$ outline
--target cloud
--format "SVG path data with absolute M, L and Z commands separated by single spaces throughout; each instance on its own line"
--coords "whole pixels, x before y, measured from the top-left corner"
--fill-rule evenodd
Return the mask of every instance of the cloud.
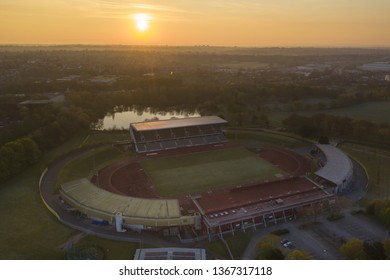
M 177 20 L 183 17 L 184 14 L 189 14 L 190 12 L 184 9 L 179 8 L 174 5 L 167 5 L 155 4 L 151 2 L 147 3 L 144 1 L 134 1 L 112 0 L 85 0 L 83 4 L 88 4 L 89 7 L 94 7 L 90 12 L 89 16 L 93 17 L 112 18 L 128 18 L 129 14 L 138 13 L 140 12 L 152 14 L 155 20 Z M 170 1 L 174 3 L 176 1 Z M 75 2 L 76 0 L 71 0 Z M 81 1 L 77 1 L 79 3 Z

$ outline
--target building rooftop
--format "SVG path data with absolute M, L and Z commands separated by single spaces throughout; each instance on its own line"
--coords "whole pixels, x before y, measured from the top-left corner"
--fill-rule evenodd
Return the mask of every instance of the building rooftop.
M 325 166 L 316 172 L 315 174 L 337 185 L 342 184 L 345 179 L 351 175 L 353 169 L 351 161 L 348 156 L 344 154 L 341 150 L 331 145 L 321 144 L 317 144 L 317 147 L 324 153 L 326 157 L 326 161 Z
M 205 249 L 185 248 L 152 248 L 148 249 L 137 249 L 135 255 L 134 260 L 205 260 L 206 256 Z
M 180 218 L 181 214 L 179 204 L 176 199 L 145 199 L 126 196 L 115 194 L 99 188 L 86 179 L 81 179 L 66 183 L 61 186 L 61 193 L 67 197 L 67 198 L 82 204 L 84 208 L 97 209 L 109 214 L 122 213 L 123 216 L 151 219 L 165 219 Z
M 204 117 L 197 117 L 187 118 L 175 119 L 165 120 L 153 121 L 133 123 L 131 125 L 132 128 L 137 131 L 147 131 L 154 130 L 169 129 L 185 127 L 192 126 L 211 125 L 216 124 L 225 124 L 228 122 L 217 116 L 206 116 Z

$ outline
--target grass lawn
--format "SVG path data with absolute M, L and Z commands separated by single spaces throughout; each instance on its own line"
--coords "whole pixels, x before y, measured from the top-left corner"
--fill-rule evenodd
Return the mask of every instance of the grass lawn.
M 36 259 L 40 260 L 51 259 L 64 259 L 66 256 L 65 252 L 58 248 L 63 244 L 71 237 L 78 232 L 64 225 L 57 221 L 53 214 L 49 212 L 42 202 L 39 194 L 38 183 L 42 172 L 50 162 L 52 162 L 61 155 L 65 154 L 81 146 L 88 132 L 82 132 L 70 140 L 59 147 L 48 152 L 40 162 L 34 165 L 14 178 L 5 182 L 0 183 L 0 259 L 4 260 L 21 259 Z M 120 258 L 127 259 L 131 258 L 131 251 L 125 256 L 120 254 L 116 248 L 121 247 L 126 249 L 129 243 L 124 242 L 110 243 L 103 239 L 95 238 L 104 249 L 113 252 L 107 255 L 107 258 L 113 259 Z M 96 156 L 96 165 L 107 156 L 108 151 L 113 154 L 118 154 L 120 151 L 114 148 L 109 148 L 113 150 L 102 150 L 99 156 Z M 64 175 L 63 179 L 66 179 L 68 175 Z M 74 172 L 77 168 L 73 167 Z
M 354 144 L 346 144 L 339 145 L 341 149 L 363 164 L 367 171 L 369 176 L 369 186 L 368 193 L 366 197 L 367 200 L 375 198 L 379 198 L 381 199 L 390 197 L 390 151 L 386 150 L 371 148 Z
M 89 153 L 79 157 L 66 164 L 59 173 L 55 185 L 55 189 L 59 189 L 58 188 L 60 184 L 81 178 L 90 177 L 93 175 L 94 171 L 101 169 L 104 166 L 108 165 L 113 162 L 124 158 L 130 154 L 126 153 L 122 153 L 117 149 L 111 146 L 107 147 L 98 148 L 93 150 Z
M 237 232 L 234 236 L 230 235 L 230 236 L 226 235 L 224 237 L 229 246 L 231 252 L 235 260 L 239 260 L 244 252 L 253 235 L 253 231 L 245 232 Z M 208 243 L 207 249 L 217 255 L 215 257 L 221 257 L 225 259 L 231 259 L 231 258 L 225 245 L 219 240 Z
M 105 254 L 104 259 L 109 260 L 130 260 L 134 259 L 135 251 L 139 248 L 139 244 L 137 243 L 122 242 L 100 238 L 93 236 L 85 236 L 75 244 L 75 247 L 96 246 L 104 250 Z
M 247 146 L 256 148 L 260 148 L 265 145 L 263 144 L 281 146 L 279 147 L 294 148 L 303 147 L 308 145 L 308 142 L 301 140 L 297 138 L 290 137 L 286 135 L 266 132 L 258 131 L 249 131 L 229 129 L 227 135 L 230 140 L 242 143 Z
M 131 139 L 130 134 L 128 131 L 124 130 L 125 131 L 93 131 L 85 137 L 82 143 L 82 146 L 86 146 L 103 143 L 113 143 L 117 142 L 130 141 Z
M 46 166 L 46 162 L 49 162 L 62 153 L 75 148 L 79 145 L 82 137 L 78 136 L 59 148 L 54 150 L 49 153 L 38 163 L 32 166 L 27 170 L 21 173 L 16 177 L 1 184 L 0 185 L 0 259 L 63 259 L 66 253 L 58 248 L 70 237 L 75 234 L 74 230 L 59 223 L 53 215 L 47 210 L 42 201 L 39 194 L 38 184 L 41 173 Z
M 233 149 L 219 150 L 176 156 L 165 158 L 145 160 L 140 163 L 142 167 L 149 177 L 159 193 L 164 196 L 171 196 L 205 191 L 256 180 L 271 178 L 276 174 L 284 174 L 281 170 L 243 148 L 235 148 Z
M 38 185 L 41 169 L 39 166 L 35 166 L 16 178 L 5 183 L 0 186 L 0 259 L 62 259 L 66 255 L 58 247 L 74 234 L 75 231 L 59 223 L 53 215 L 46 209 L 39 196 Z
M 368 103 L 359 104 L 346 107 L 323 110 L 302 111 L 290 112 L 266 112 L 271 124 L 277 126 L 281 126 L 283 120 L 293 113 L 299 114 L 305 116 L 311 116 L 319 113 L 323 113 L 331 115 L 346 117 L 354 119 L 361 119 L 378 123 L 390 123 L 390 102 L 366 102 Z

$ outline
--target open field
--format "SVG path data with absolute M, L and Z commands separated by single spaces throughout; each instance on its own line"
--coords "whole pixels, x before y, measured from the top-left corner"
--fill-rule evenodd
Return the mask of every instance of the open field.
M 75 231 L 68 227 L 59 223 L 53 215 L 46 209 L 39 196 L 38 183 L 42 169 L 38 166 L 34 166 L 24 173 L 0 186 L 0 259 L 64 259 L 65 253 L 59 249 L 59 245 L 65 242 Z
M 286 135 L 260 131 L 247 131 L 241 130 L 229 129 L 227 133 L 228 138 L 233 141 L 239 142 L 246 146 L 256 148 L 261 148 L 265 144 L 269 145 L 273 145 L 288 148 L 295 148 L 307 146 L 308 142 L 301 140 L 297 137 L 296 138 L 290 137 Z
M 216 189 L 232 185 L 271 178 L 277 174 L 284 174 L 281 170 L 243 148 L 234 148 L 176 156 L 166 158 L 146 160 L 141 162 L 142 167 L 156 188 L 160 195 L 167 196 L 179 195 L 189 193 L 197 193 L 206 191 L 212 189 Z
M 239 232 L 234 235 L 230 236 L 226 236 L 224 237 L 235 260 L 241 259 L 244 251 L 254 234 L 253 230 L 245 232 Z M 226 247 L 221 240 L 216 240 L 209 243 L 206 249 L 210 251 L 215 255 L 216 258 L 228 259 L 232 259 Z
M 85 136 L 83 133 L 76 136 L 58 148 L 53 150 L 46 154 L 42 160 L 14 178 L 0 185 L 0 259 L 63 259 L 65 256 L 65 252 L 59 249 L 59 246 L 67 241 L 76 231 L 59 223 L 43 204 L 39 194 L 38 184 L 41 174 L 48 162 L 52 161 L 60 155 L 78 147 Z
M 125 130 L 123 131 L 93 131 L 85 137 L 82 143 L 82 146 L 86 146 L 98 144 L 103 143 L 113 143 L 118 142 L 129 141 L 130 139 L 129 131 Z
M 305 116 L 310 116 L 314 115 L 318 113 L 322 113 L 339 116 L 348 117 L 354 119 L 361 119 L 378 123 L 390 123 L 390 102 L 369 102 L 367 103 L 359 104 L 351 106 L 339 108 L 324 110 L 306 111 L 284 112 L 266 112 L 271 124 L 275 126 L 281 126 L 283 120 L 293 113 L 299 114 Z
M 381 149 L 371 148 L 355 144 L 345 143 L 339 146 L 342 150 L 360 162 L 366 169 L 368 173 L 369 177 L 369 187 L 367 196 L 364 198 L 367 200 L 375 198 L 379 198 L 381 199 L 390 197 L 390 151 Z
M 133 259 L 136 251 L 139 247 L 139 244 L 135 243 L 122 242 L 100 238 L 93 236 L 86 236 L 81 239 L 75 244 L 76 248 L 84 246 L 97 246 L 103 249 L 105 254 L 103 259 L 110 260 L 129 260 Z M 150 248 L 147 245 L 146 248 Z
M 65 258 L 65 251 L 60 249 L 61 245 L 67 242 L 68 239 L 75 235 L 76 231 L 60 223 L 56 219 L 43 204 L 39 194 L 38 183 L 42 172 L 48 163 L 52 162 L 61 155 L 65 154 L 81 146 L 85 138 L 89 134 L 82 132 L 74 137 L 70 140 L 59 147 L 48 152 L 41 161 L 31 167 L 14 178 L 6 182 L 0 184 L 0 259 L 36 259 L 40 260 L 49 259 L 61 259 Z M 119 252 L 115 248 L 122 246 L 115 243 L 111 243 L 96 237 L 94 242 L 110 252 Z M 116 253 L 109 253 L 107 258 L 112 259 L 121 258 L 120 254 L 116 257 Z M 117 242 L 124 246 L 128 244 L 124 242 Z M 115 152 L 119 153 L 118 149 L 112 148 Z M 76 172 L 77 168 L 72 168 Z

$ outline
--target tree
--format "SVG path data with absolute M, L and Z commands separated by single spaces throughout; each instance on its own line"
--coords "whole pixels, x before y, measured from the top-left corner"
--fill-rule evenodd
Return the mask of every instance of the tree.
M 354 238 L 353 238 L 348 241 L 340 246 L 340 251 L 343 256 L 347 259 L 356 260 L 365 260 L 369 259 L 369 257 L 364 250 L 364 242 L 361 240 Z
M 381 242 L 377 241 L 373 242 L 364 242 L 363 245 L 364 251 L 371 260 L 382 260 L 386 259 L 386 256 L 383 244 Z
M 280 243 L 280 237 L 279 237 L 275 235 L 271 234 L 265 236 L 261 238 L 257 244 L 258 253 L 257 258 L 258 259 L 275 260 L 280 260 L 284 259 L 284 256 L 282 252 L 278 247 Z
M 296 249 L 292 250 L 287 256 L 287 259 L 290 260 L 311 260 L 313 259 L 311 255 L 305 251 Z
M 37 144 L 30 138 L 23 138 L 18 141 L 22 144 L 22 145 L 24 149 L 24 155 L 26 163 L 27 166 L 32 164 L 36 162 L 40 157 L 41 156 L 41 152 L 39 149 Z

